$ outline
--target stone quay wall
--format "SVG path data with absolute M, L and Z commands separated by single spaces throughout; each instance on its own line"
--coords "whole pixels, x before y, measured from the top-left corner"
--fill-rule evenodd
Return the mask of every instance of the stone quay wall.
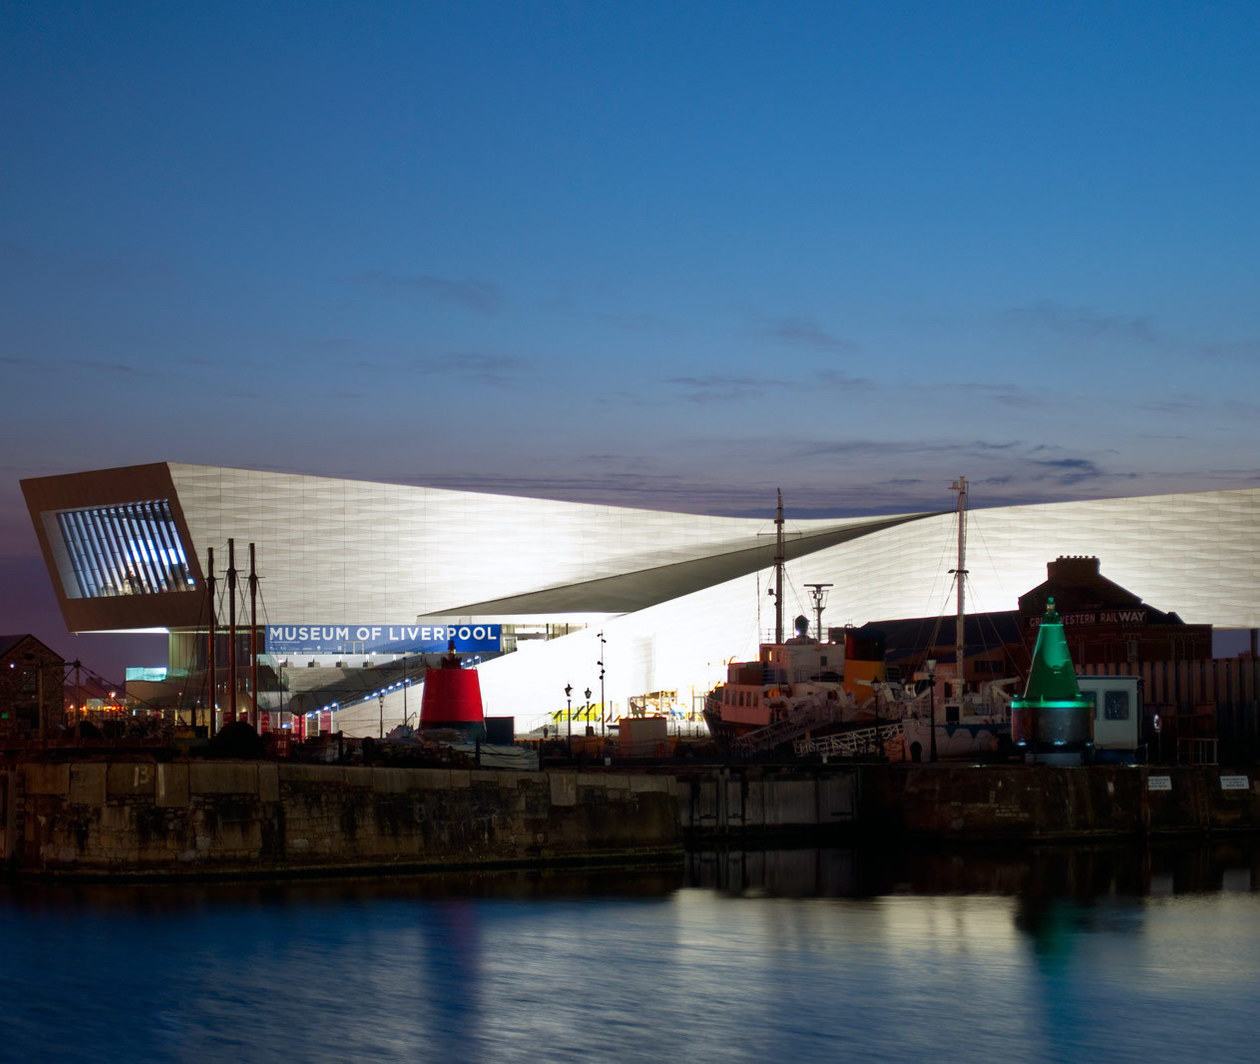
M 858 773 L 855 769 L 821 772 L 815 769 L 767 774 L 758 769 L 723 769 L 693 771 L 678 781 L 679 818 L 686 833 L 697 836 L 735 834 L 776 836 L 795 831 L 809 832 L 828 828 L 853 826 L 857 820 Z
M 1213 766 L 1121 766 L 1059 767 L 1042 765 L 980 766 L 938 764 L 873 766 L 860 769 L 858 810 L 864 832 L 964 841 L 1013 840 L 1048 841 L 1260 831 L 1260 791 L 1252 774 Z
M 626 860 L 681 853 L 684 838 L 779 838 L 830 830 L 875 839 L 922 838 L 959 842 L 1079 840 L 1260 832 L 1260 785 L 1249 774 L 1210 767 L 883 765 L 803 767 L 718 766 L 633 772 L 410 769 L 219 761 L 161 761 L 131 758 L 16 763 L 0 769 L 0 856 L 8 868 L 26 874 L 98 876 L 273 875 Z
M 2 853 L 18 873 L 93 876 L 279 875 L 309 872 L 404 870 L 444 867 L 628 859 L 682 852 L 676 785 L 672 777 L 558 771 L 534 772 L 322 766 L 261 762 L 98 760 L 60 763 L 25 763 L 0 772 Z
M 838 766 L 790 769 L 753 766 L 692 770 L 681 776 L 678 789 L 680 821 L 688 837 L 783 837 L 793 832 L 839 831 L 866 838 L 918 837 L 957 842 L 1077 840 L 1260 831 L 1260 789 L 1250 774 L 1216 767 L 1097 766 L 1069 768 L 1040 765 L 978 766 L 945 763 L 933 765 L 895 764 Z

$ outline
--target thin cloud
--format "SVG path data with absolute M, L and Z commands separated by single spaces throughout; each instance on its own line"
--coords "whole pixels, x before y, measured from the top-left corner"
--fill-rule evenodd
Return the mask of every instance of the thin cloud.
M 27 356 L 0 356 L 0 366 L 7 366 L 19 370 L 33 369 L 46 370 L 53 366 L 66 370 L 78 370 L 112 375 L 133 376 L 141 372 L 137 366 L 127 363 L 85 359 L 68 359 L 60 361 L 54 358 L 39 359 Z
M 857 349 L 858 345 L 833 334 L 811 319 L 798 317 L 789 317 L 771 320 L 768 324 L 767 330 L 771 336 L 785 343 L 807 347 L 816 350 L 830 352 L 851 352 Z
M 695 403 L 742 401 L 762 395 L 768 390 L 785 388 L 788 384 L 781 380 L 768 380 L 764 378 L 736 377 L 720 374 L 669 378 L 666 383 L 678 389 L 686 400 Z
M 503 303 L 503 295 L 498 286 L 490 282 L 475 278 L 454 279 L 427 274 L 402 275 L 380 270 L 372 270 L 360 274 L 355 278 L 356 282 L 390 291 L 415 292 L 438 300 L 455 304 L 486 314 L 496 312 Z
M 1065 459 L 1043 460 L 1037 461 L 1033 464 L 1047 469 L 1063 471 L 1074 475 L 1078 474 L 1094 476 L 1102 474 L 1094 462 L 1087 459 L 1073 458 L 1063 458 Z
M 980 440 L 975 440 L 968 444 L 964 444 L 962 449 L 973 453 L 1000 452 L 1007 452 L 1024 445 L 1019 441 L 1007 441 L 999 442 Z
M 860 390 L 864 391 L 873 389 L 875 385 L 873 381 L 867 378 L 853 377 L 841 371 L 830 369 L 822 369 L 817 374 L 814 386 L 816 390 L 820 389 L 829 390 Z M 801 382 L 804 388 L 806 382 Z
M 1144 475 L 1136 472 L 1111 472 L 1103 470 L 1093 460 L 1078 458 L 1064 458 L 1062 459 L 1033 461 L 1032 465 L 1043 472 L 1029 475 L 1028 480 L 1049 480 L 1061 486 L 1070 487 L 1098 480 L 1138 480 Z
M 1260 339 L 1251 338 L 1233 341 L 1209 342 L 1200 343 L 1197 347 L 1198 353 L 1205 357 L 1224 360 L 1240 359 L 1251 360 L 1260 354 Z
M 505 386 L 516 383 L 528 368 L 524 360 L 511 356 L 488 354 L 473 352 L 464 352 L 442 357 L 435 357 L 418 359 L 411 363 L 412 368 L 426 374 L 436 376 L 456 376 L 486 385 Z
M 139 368 L 130 364 L 114 362 L 105 362 L 93 360 L 69 360 L 64 364 L 68 367 L 102 373 L 129 376 L 135 375 L 140 372 Z
M 1040 389 L 1029 389 L 1013 383 L 991 383 L 975 381 L 933 381 L 929 383 L 911 382 L 900 387 L 902 392 L 936 397 L 946 394 L 953 396 L 963 396 L 974 405 L 983 402 L 997 402 L 1005 405 L 1030 408 L 1047 406 L 1049 398 L 1046 392 Z M 855 379 L 854 383 L 866 383 Z
M 1043 392 L 1029 390 L 1016 385 L 971 383 L 971 384 L 956 386 L 968 394 L 982 396 L 988 400 L 1011 406 L 1030 408 L 1046 406 L 1047 398 Z
M 1173 417 L 1184 418 L 1188 416 L 1202 417 L 1210 413 L 1214 416 L 1223 415 L 1253 421 L 1257 413 L 1257 405 L 1237 399 L 1224 399 L 1216 400 L 1195 396 L 1180 399 L 1154 400 L 1139 404 L 1137 408 L 1144 412 Z
M 1011 321 L 1044 329 L 1058 334 L 1080 339 L 1097 339 L 1116 337 L 1144 344 L 1156 344 L 1161 339 L 1148 316 L 1127 316 L 1108 314 L 1087 306 L 1069 306 L 1049 301 L 1043 301 L 1029 306 L 1012 308 L 1004 315 Z
M 1139 404 L 1137 408 L 1145 412 L 1178 416 L 1202 411 L 1208 404 L 1200 400 L 1181 399 L 1175 400 L 1151 401 Z
M 981 440 L 963 441 L 943 439 L 921 439 L 905 441 L 895 441 L 880 439 L 851 439 L 843 440 L 816 441 L 798 444 L 793 455 L 800 458 L 827 456 L 852 456 L 856 455 L 901 456 L 921 454 L 943 454 L 988 456 L 1016 451 L 1025 445 L 1020 441 L 993 441 Z M 907 484 L 920 482 L 908 479 Z
M 696 403 L 743 401 L 760 397 L 771 391 L 793 390 L 836 391 L 868 390 L 874 387 L 873 382 L 864 378 L 854 378 L 838 370 L 825 369 L 820 371 L 809 380 L 784 378 L 742 377 L 718 374 L 669 378 L 665 383 L 679 390 L 683 399 Z
M 883 456 L 913 454 L 936 449 L 937 445 L 924 441 L 905 441 L 901 442 L 872 439 L 849 439 L 851 440 L 803 441 L 797 444 L 790 456 L 794 458 L 812 458 L 828 456 L 849 456 L 875 454 Z

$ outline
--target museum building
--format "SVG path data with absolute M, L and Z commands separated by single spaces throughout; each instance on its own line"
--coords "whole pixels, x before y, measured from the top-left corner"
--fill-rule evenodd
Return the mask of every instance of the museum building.
M 607 720 L 638 704 L 688 715 L 733 659 L 752 658 L 774 624 L 767 575 L 774 549 L 771 500 L 764 519 L 732 518 L 168 462 L 24 480 L 21 487 L 69 631 L 167 631 L 170 649 L 164 677 L 147 681 L 186 706 L 206 697 L 206 634 L 211 620 L 222 631 L 233 611 L 242 634 L 237 661 L 250 658 L 249 621 L 253 615 L 263 668 L 257 689 L 259 709 L 324 713 L 327 725 L 375 735 L 379 719 L 398 724 L 419 705 L 405 674 L 455 639 L 461 653 L 478 660 L 487 714 L 515 717 L 520 732 L 547 722 L 565 706 L 567 686 Z M 1152 611 L 1173 612 L 1190 625 L 1260 628 L 1260 488 L 969 510 L 967 600 L 974 612 L 1015 611 L 1022 593 L 1045 582 L 1047 561 L 1078 556 L 1101 559 L 1108 577 Z M 831 584 L 825 627 L 859 626 L 871 620 L 950 614 L 956 516 L 953 511 L 787 521 L 785 613 L 813 615 L 806 584 Z M 247 559 L 252 545 L 258 577 L 250 600 Z

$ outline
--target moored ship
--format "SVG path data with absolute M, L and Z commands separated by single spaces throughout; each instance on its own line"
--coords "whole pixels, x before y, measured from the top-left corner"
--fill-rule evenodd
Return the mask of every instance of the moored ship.
M 726 682 L 717 686 L 706 698 L 704 716 L 713 737 L 737 753 L 749 754 L 776 748 L 802 736 L 837 732 L 871 723 L 873 716 L 870 683 L 883 679 L 882 653 L 879 662 L 846 656 L 847 643 L 824 642 L 821 630 L 821 590 L 815 598 L 819 619 L 819 638 L 809 636 L 809 622 L 803 615 L 795 619 L 795 636 L 784 640 L 782 610 L 784 553 L 782 497 L 779 493 L 776 515 L 776 551 L 774 560 L 776 617 L 774 642 L 761 644 L 758 660 L 729 664 Z M 830 585 L 813 585 L 819 589 Z
M 784 640 L 782 627 L 783 523 L 781 493 L 776 516 L 775 588 L 776 626 L 774 642 L 761 644 L 758 661 L 730 663 L 727 678 L 706 699 L 704 715 L 712 735 L 735 752 L 749 754 L 792 743 L 796 756 L 876 756 L 893 760 L 932 760 L 1003 756 L 1010 748 L 1010 696 L 1015 677 L 989 681 L 969 691 L 963 679 L 966 479 L 961 476 L 953 486 L 958 495 L 958 562 L 952 573 L 957 583 L 957 619 L 954 676 L 937 678 L 934 661 L 923 661 L 909 684 L 887 681 L 882 634 L 864 629 L 846 629 L 844 642 L 824 642 L 819 597 L 818 639 L 809 637 L 807 618 L 797 617 L 795 637 Z

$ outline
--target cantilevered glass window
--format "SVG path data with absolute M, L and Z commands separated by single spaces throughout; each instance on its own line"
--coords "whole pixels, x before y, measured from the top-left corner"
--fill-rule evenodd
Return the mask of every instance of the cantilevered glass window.
M 167 499 L 158 499 L 94 508 L 59 512 L 57 518 L 77 587 L 77 597 L 89 598 L 173 592 L 194 589 L 195 581 L 187 564 L 187 556 Z

